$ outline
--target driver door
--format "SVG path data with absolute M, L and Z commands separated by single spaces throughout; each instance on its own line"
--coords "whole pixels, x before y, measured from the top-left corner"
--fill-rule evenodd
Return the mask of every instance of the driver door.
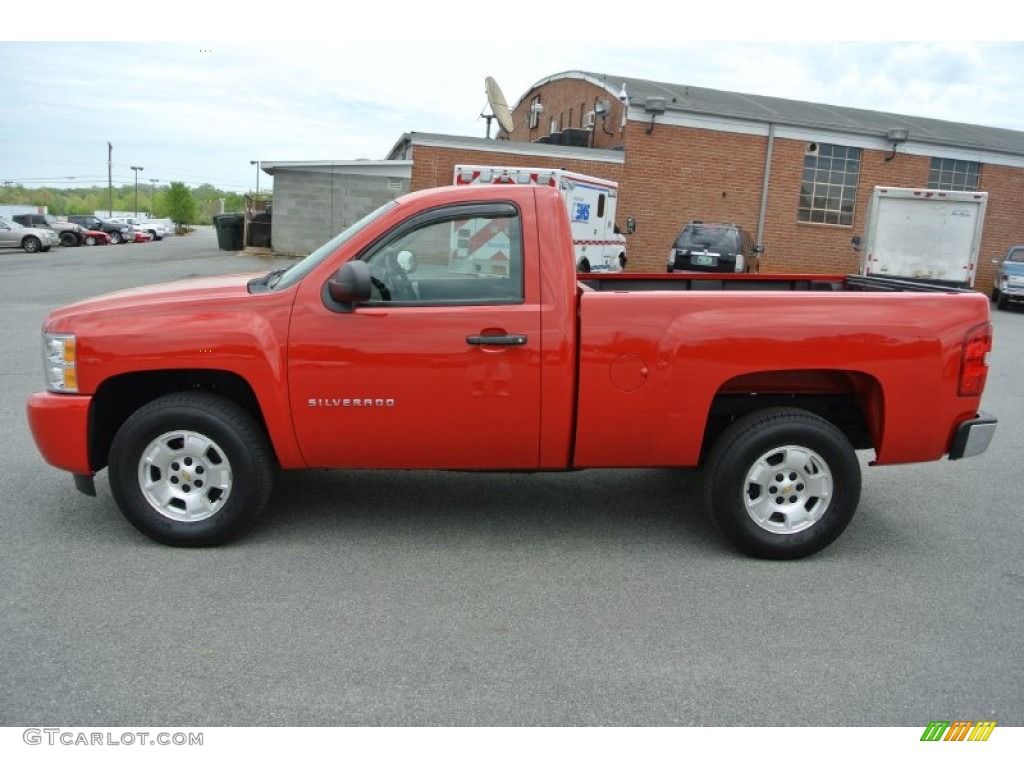
M 525 275 L 520 212 L 508 202 L 436 208 L 404 222 L 358 256 L 369 265 L 373 287 L 370 301 L 346 308 L 335 307 L 322 291 L 320 305 L 294 308 L 289 347 L 290 395 L 295 428 L 304 457 L 311 466 L 464 469 L 525 469 L 538 467 L 540 424 L 540 330 L 539 285 L 529 285 Z

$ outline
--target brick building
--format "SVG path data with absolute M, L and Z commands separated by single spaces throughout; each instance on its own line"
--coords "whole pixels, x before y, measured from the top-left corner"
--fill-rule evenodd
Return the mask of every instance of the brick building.
M 638 228 L 629 241 L 630 270 L 663 271 L 671 243 L 686 220 L 734 221 L 751 231 L 766 250 L 761 269 L 774 272 L 855 272 L 859 258 L 850 245 L 852 235 L 863 234 L 868 199 L 875 185 L 983 190 L 990 193 L 976 287 L 988 291 L 992 282 L 991 257 L 1024 240 L 1024 132 L 591 73 L 565 72 L 542 79 L 526 91 L 513 109 L 513 130 L 492 140 L 410 133 L 398 141 L 388 158 L 412 161 L 410 190 L 450 183 L 455 162 L 561 167 L 619 181 L 618 216 L 635 218 Z

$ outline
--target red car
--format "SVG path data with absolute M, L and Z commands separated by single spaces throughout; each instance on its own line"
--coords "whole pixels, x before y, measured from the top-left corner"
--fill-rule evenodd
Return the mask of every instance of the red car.
M 84 231 L 84 244 L 88 246 L 97 245 L 107 245 L 111 244 L 111 238 L 107 233 L 97 230 L 87 230 Z
M 154 237 L 148 232 L 141 231 L 136 229 L 134 232 L 134 242 L 138 243 L 151 241 Z

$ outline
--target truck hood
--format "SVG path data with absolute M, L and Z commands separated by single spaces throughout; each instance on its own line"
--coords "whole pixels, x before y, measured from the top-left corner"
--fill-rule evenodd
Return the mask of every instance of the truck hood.
M 80 301 L 53 311 L 47 318 L 46 327 L 50 329 L 63 320 L 96 313 L 131 314 L 144 313 L 156 308 L 167 309 L 176 304 L 188 303 L 193 308 L 197 302 L 220 301 L 248 297 L 247 281 L 264 273 L 243 274 L 187 279 L 174 282 L 123 290 Z
M 1024 276 L 1024 262 L 1004 262 L 1001 266 L 1003 273 L 1007 275 L 1018 276 Z

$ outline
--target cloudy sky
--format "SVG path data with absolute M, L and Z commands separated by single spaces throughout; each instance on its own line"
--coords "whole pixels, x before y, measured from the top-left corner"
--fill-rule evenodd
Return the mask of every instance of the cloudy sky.
M 328 20 L 303 1 L 279 5 L 271 17 L 182 6 L 185 15 L 160 12 L 127 25 L 136 42 L 82 42 L 78 23 L 57 30 L 64 42 L 0 41 L 0 69 L 5 75 L 0 102 L 0 179 L 30 186 L 106 186 L 108 141 L 113 144 L 114 184 L 133 181 L 132 165 L 143 166 L 139 182 L 176 180 L 243 192 L 255 187 L 256 170 L 249 161 L 382 159 L 408 130 L 483 137 L 484 77 L 494 76 L 512 105 L 537 79 L 569 69 L 591 71 L 1024 130 L 1024 43 L 897 41 L 837 42 L 836 33 L 868 37 L 876 27 L 888 34 L 932 32 L 902 11 L 857 4 L 857 25 L 820 14 L 820 4 L 790 4 L 792 25 L 749 17 L 739 26 L 723 23 L 745 4 L 725 2 L 667 23 L 644 2 L 610 4 L 606 14 L 578 18 L 582 8 L 598 10 L 602 2 L 578 3 L 497 20 L 479 17 L 504 6 L 491 2 L 437 4 L 428 16 L 400 3 L 390 3 L 386 12 L 344 9 Z M 934 32 L 968 21 L 941 14 L 943 3 L 929 4 Z M 804 37 L 804 43 L 771 39 L 781 34 Z M 971 21 L 984 14 L 984 3 L 977 3 Z M 730 35 L 758 38 L 738 43 Z M 261 188 L 273 183 L 264 173 Z

